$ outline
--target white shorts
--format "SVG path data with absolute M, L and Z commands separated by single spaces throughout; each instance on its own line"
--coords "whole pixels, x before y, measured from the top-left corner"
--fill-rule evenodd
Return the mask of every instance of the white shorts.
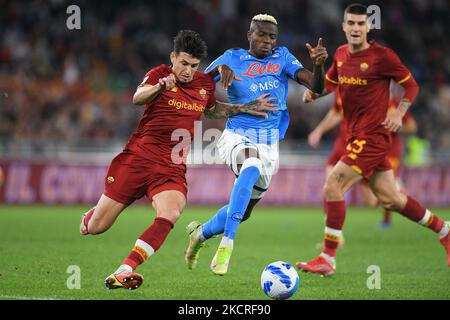
M 273 144 L 256 144 L 246 137 L 226 129 L 225 129 L 217 143 L 217 147 L 220 157 L 231 169 L 237 178 L 239 176 L 237 156 L 241 150 L 249 148 L 258 151 L 258 157 L 262 162 L 262 172 L 253 189 L 251 199 L 261 199 L 264 195 L 268 188 L 272 177 L 278 169 L 279 161 L 278 142 Z

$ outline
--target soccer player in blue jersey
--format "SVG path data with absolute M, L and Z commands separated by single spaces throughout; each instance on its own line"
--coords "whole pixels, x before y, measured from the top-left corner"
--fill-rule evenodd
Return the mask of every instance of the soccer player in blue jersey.
M 199 252 L 205 241 L 215 235 L 224 234 L 217 251 L 209 267 L 215 275 L 226 275 L 233 247 L 234 237 L 239 224 L 249 218 L 252 210 L 258 201 L 263 197 L 278 166 L 278 141 L 282 140 L 290 122 L 286 104 L 288 92 L 288 79 L 292 79 L 318 93 L 323 93 L 325 77 L 324 63 L 328 55 L 320 38 L 317 47 L 306 44 L 314 66 L 313 73 L 305 69 L 286 47 L 275 47 L 278 34 L 277 20 L 270 15 L 260 14 L 252 18 L 248 33 L 249 49 L 229 49 L 204 70 L 216 76 L 215 81 L 220 79 L 231 103 L 241 103 L 250 101 L 264 94 L 270 94 L 279 110 L 270 112 L 267 119 L 246 115 L 233 116 L 228 119 L 225 129 L 217 144 L 219 155 L 231 169 L 236 176 L 236 180 L 230 196 L 230 202 L 223 207 L 207 222 L 203 224 L 194 220 L 187 227 L 189 238 L 189 245 L 185 253 L 185 259 L 189 269 L 196 268 Z M 228 74 L 231 68 L 233 75 Z

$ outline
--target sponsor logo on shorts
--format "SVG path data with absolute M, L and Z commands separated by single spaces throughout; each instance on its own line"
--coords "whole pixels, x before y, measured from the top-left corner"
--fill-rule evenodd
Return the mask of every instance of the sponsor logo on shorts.
M 107 178 L 107 182 L 108 184 L 112 184 L 115 180 L 113 176 L 108 176 Z

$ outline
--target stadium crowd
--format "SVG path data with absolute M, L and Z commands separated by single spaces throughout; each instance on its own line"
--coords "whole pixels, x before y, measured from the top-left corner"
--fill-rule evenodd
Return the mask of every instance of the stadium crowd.
M 62 0 L 44 1 L 0 1 L 0 129 L 0 152 L 19 155 L 42 153 L 54 149 L 77 150 L 84 148 L 104 148 L 120 146 L 134 129 L 142 112 L 141 108 L 132 105 L 132 94 L 147 70 L 162 63 L 169 63 L 167 53 L 172 47 L 172 39 L 179 29 L 192 29 L 200 32 L 208 44 L 209 56 L 203 67 L 226 49 L 233 47 L 248 47 L 246 36 L 249 18 L 258 13 L 270 13 L 279 20 L 279 45 L 287 46 L 307 68 L 312 68 L 305 42 L 315 43 L 318 37 L 322 37 L 330 55 L 328 65 L 336 48 L 345 42 L 341 27 L 343 9 L 349 1 L 286 0 L 282 1 L 256 0 L 201 0 L 127 1 L 76 1 L 81 10 L 81 30 L 69 30 L 65 24 L 69 14 L 65 10 L 71 3 Z M 419 123 L 419 136 L 427 139 L 434 151 L 450 149 L 450 53 L 448 18 L 450 14 L 450 3 L 446 0 L 397 0 L 381 3 L 381 29 L 372 31 L 372 38 L 394 49 L 413 73 L 422 90 L 411 110 Z M 291 112 L 291 126 L 286 137 L 287 141 L 303 141 L 326 112 L 325 108 L 314 108 L 302 104 L 297 95 L 288 100 Z M 207 120 L 204 126 L 223 128 L 224 122 Z M 331 144 L 333 136 L 329 134 L 326 138 Z M 358 1 L 368 5 L 378 2 Z

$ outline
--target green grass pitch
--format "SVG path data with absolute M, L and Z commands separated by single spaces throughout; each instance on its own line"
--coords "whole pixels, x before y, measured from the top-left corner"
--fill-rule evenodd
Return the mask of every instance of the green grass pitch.
M 216 300 L 267 299 L 260 287 L 260 276 L 264 267 L 271 262 L 282 260 L 293 264 L 297 261 L 307 261 L 319 253 L 318 245 L 323 237 L 324 217 L 321 209 L 300 207 L 296 208 L 266 207 L 256 208 L 251 219 L 240 226 L 235 239 L 235 247 L 228 274 L 223 277 L 213 275 L 208 268 L 220 238 L 211 239 L 207 248 L 203 249 L 197 269 L 189 271 L 185 266 L 183 253 L 187 245 L 185 226 L 192 220 L 205 221 L 215 213 L 216 207 L 191 207 L 187 208 L 164 244 L 138 271 L 144 275 L 144 284 L 137 290 L 106 290 L 103 283 L 104 278 L 117 268 L 143 230 L 150 225 L 154 218 L 153 210 L 145 206 L 132 206 L 125 210 L 110 230 L 101 235 L 84 237 L 78 234 L 80 215 L 90 208 L 84 206 L 0 206 L 0 299 L 95 299 Z M 377 228 L 381 215 L 378 209 L 349 208 L 344 229 L 345 245 L 338 253 L 337 272 L 332 278 L 322 278 L 314 274 L 299 273 L 300 281 L 299 289 L 291 299 L 450 299 L 450 267 L 447 266 L 445 252 L 434 233 L 405 219 L 399 215 L 394 216 L 392 229 L 384 230 Z M 381 289 L 368 289 L 367 282 L 371 274 L 367 270 L 370 265 L 380 266 L 381 274 Z M 67 280 L 73 274 L 66 272 L 71 264 L 80 267 L 80 289 L 68 289 Z M 450 221 L 450 208 L 434 210 L 438 214 Z

